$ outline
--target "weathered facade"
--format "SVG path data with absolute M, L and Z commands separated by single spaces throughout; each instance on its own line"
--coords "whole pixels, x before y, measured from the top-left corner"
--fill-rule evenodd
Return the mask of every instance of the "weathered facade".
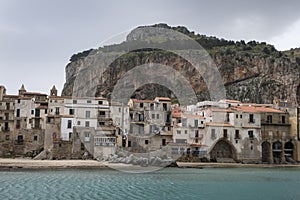
M 169 98 L 157 97 L 153 100 L 144 100 L 130 99 L 129 104 L 129 122 L 130 120 L 129 132 L 127 138 L 127 146 L 129 149 L 129 151 L 136 152 L 144 152 L 155 151 L 163 148 L 172 140 L 171 117 L 171 101 Z
M 214 161 L 227 162 L 232 162 L 257 163 L 261 162 L 276 163 L 283 163 L 288 162 L 292 163 L 299 160 L 297 156 L 297 141 L 295 135 L 290 133 L 289 113 L 283 109 L 276 109 L 271 105 L 242 103 L 238 101 L 225 100 L 218 102 L 201 102 L 196 105 L 187 107 L 182 113 L 175 109 L 173 113 L 174 123 L 173 135 L 172 154 L 194 155 L 207 158 Z M 198 121 L 196 122 L 195 118 L 203 119 L 204 122 L 200 128 Z M 187 121 L 194 122 L 194 124 L 188 124 Z M 193 140 L 193 135 L 198 137 Z M 194 144 L 196 140 L 199 144 Z
M 4 86 L 0 86 L 1 100 L 0 98 L 1 103 L 0 116 L 2 112 L 4 116 L 2 118 L 0 117 L 1 130 L 5 136 L 1 138 L 1 155 L 4 156 L 14 157 L 15 156 L 22 156 L 26 155 L 32 157 L 38 154 L 43 148 L 44 144 L 45 122 L 45 116 L 47 113 L 47 95 L 45 94 L 31 92 L 27 92 L 23 84 L 19 91 L 19 95 L 6 95 Z

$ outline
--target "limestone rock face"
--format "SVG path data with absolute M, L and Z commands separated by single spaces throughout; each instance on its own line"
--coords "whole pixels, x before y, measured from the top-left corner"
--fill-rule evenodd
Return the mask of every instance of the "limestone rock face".
M 267 103 L 273 103 L 274 99 L 287 103 L 293 106 L 299 105 L 299 100 L 300 86 L 300 63 L 297 55 L 293 55 L 289 52 L 278 52 L 272 45 L 268 45 L 264 43 L 250 42 L 246 44 L 243 42 L 230 42 L 197 35 L 184 29 L 184 34 L 188 34 L 203 46 L 208 52 L 218 69 L 221 75 L 223 83 L 226 89 L 226 98 L 239 100 L 244 102 Z M 114 52 L 121 52 L 123 48 L 130 46 L 131 42 L 144 37 L 142 32 L 135 30 L 127 38 L 129 42 L 127 46 L 125 42 L 118 45 L 114 45 L 100 48 L 86 53 L 80 53 L 72 56 L 71 61 L 66 67 L 66 80 L 62 95 L 72 95 L 73 91 L 74 81 L 78 78 L 78 74 L 93 65 L 105 66 L 105 70 L 101 71 L 101 78 L 97 72 L 90 73 L 84 80 L 85 84 L 97 83 L 96 87 L 93 88 L 95 96 L 103 96 L 109 98 L 117 82 L 129 71 L 138 66 L 149 63 L 158 63 L 172 68 L 184 76 L 195 92 L 199 101 L 210 99 L 208 88 L 203 78 L 201 73 L 206 73 L 197 71 L 189 62 L 176 54 L 155 49 L 136 50 L 119 56 L 115 56 Z M 175 96 L 170 89 L 161 85 L 153 83 L 136 89 L 132 97 L 143 99 L 152 99 L 156 96 L 168 96 L 172 98 Z M 104 52 L 113 58 L 113 62 L 97 62 Z M 175 76 L 172 84 L 176 84 L 177 80 Z M 160 70 L 153 72 L 159 76 Z

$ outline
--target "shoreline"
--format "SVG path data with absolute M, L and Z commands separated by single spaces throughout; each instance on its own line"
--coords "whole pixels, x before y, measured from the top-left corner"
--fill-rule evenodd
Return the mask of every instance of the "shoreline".
M 142 167 L 129 164 L 115 163 L 101 162 L 94 160 L 35 160 L 19 158 L 15 159 L 10 159 L 0 158 L 0 170 L 24 170 L 31 169 L 63 169 L 112 169 L 129 171 L 137 169 L 138 170 L 147 170 L 147 167 Z M 300 168 L 300 164 L 252 164 L 230 163 L 212 163 L 190 162 L 177 162 L 178 166 L 173 168 L 235 168 Z

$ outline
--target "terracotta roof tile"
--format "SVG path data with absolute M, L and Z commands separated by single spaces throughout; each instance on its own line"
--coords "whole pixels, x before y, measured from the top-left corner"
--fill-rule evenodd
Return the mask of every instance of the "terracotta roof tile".
M 273 108 L 266 107 L 254 106 L 236 106 L 238 107 L 234 107 L 234 109 L 239 110 L 244 112 L 257 113 L 285 113 L 284 111 Z
M 135 103 L 151 103 L 156 101 L 153 100 L 141 100 L 137 99 L 133 99 L 131 100 Z
M 171 99 L 167 97 L 158 97 L 154 98 L 162 101 L 171 101 Z

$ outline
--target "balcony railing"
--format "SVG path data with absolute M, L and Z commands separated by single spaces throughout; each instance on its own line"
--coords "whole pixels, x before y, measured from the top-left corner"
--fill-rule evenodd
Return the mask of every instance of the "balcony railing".
M 10 131 L 10 127 L 2 127 L 2 129 L 0 130 L 5 131 Z
M 251 119 L 253 120 L 249 120 L 248 123 L 255 123 L 255 119 Z

